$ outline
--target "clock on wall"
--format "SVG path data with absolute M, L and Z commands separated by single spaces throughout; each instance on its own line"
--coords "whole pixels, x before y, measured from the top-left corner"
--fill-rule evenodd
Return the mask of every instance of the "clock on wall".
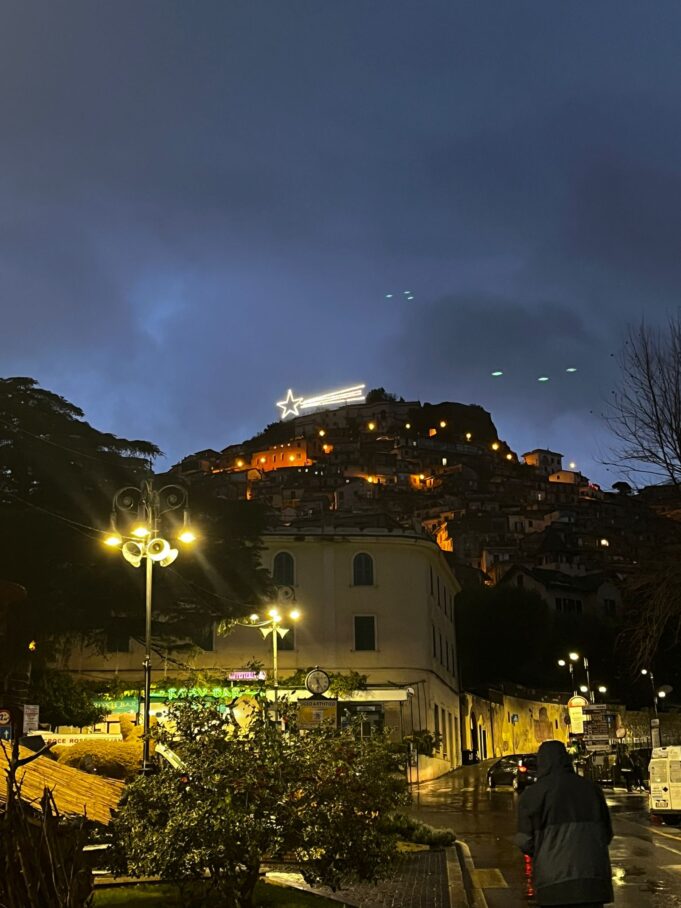
M 316 667 L 308 673 L 305 679 L 305 685 L 308 691 L 313 694 L 323 694 L 329 689 L 330 683 L 329 675 L 324 671 Z

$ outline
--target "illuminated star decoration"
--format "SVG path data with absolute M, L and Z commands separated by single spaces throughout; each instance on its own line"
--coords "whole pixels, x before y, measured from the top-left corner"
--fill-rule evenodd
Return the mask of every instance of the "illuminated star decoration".
M 290 415 L 297 417 L 301 415 L 300 411 L 316 410 L 325 409 L 341 406 L 345 404 L 356 404 L 363 403 L 365 399 L 364 390 L 366 385 L 360 384 L 307 398 L 303 397 L 294 397 L 293 391 L 289 389 L 286 399 L 276 405 L 282 409 L 281 420 Z
M 289 387 L 285 400 L 277 403 L 276 405 L 282 409 L 281 419 L 285 419 L 288 415 L 299 416 L 299 407 L 305 398 L 301 397 L 294 397 L 293 391 Z

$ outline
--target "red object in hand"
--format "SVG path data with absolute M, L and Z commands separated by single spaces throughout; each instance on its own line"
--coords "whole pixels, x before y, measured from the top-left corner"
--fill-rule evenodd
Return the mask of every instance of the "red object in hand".
M 532 874 L 533 866 L 532 857 L 528 855 L 524 855 L 525 894 L 527 898 L 533 898 L 535 894 L 533 883 Z

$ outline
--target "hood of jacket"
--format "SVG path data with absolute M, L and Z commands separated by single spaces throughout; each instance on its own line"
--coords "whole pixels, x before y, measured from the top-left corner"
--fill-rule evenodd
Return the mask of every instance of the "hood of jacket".
M 563 743 L 558 741 L 546 741 L 541 744 L 538 753 L 538 760 L 537 764 L 538 772 L 538 778 L 544 778 L 550 775 L 565 772 L 573 772 L 573 767 L 569 756 Z

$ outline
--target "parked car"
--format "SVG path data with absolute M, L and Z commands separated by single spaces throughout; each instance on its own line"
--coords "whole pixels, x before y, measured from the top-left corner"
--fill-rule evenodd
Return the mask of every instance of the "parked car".
M 499 785 L 511 785 L 515 791 L 521 792 L 529 785 L 535 782 L 537 777 L 537 754 L 513 754 L 500 759 L 489 768 L 487 775 L 488 787 L 493 788 Z

